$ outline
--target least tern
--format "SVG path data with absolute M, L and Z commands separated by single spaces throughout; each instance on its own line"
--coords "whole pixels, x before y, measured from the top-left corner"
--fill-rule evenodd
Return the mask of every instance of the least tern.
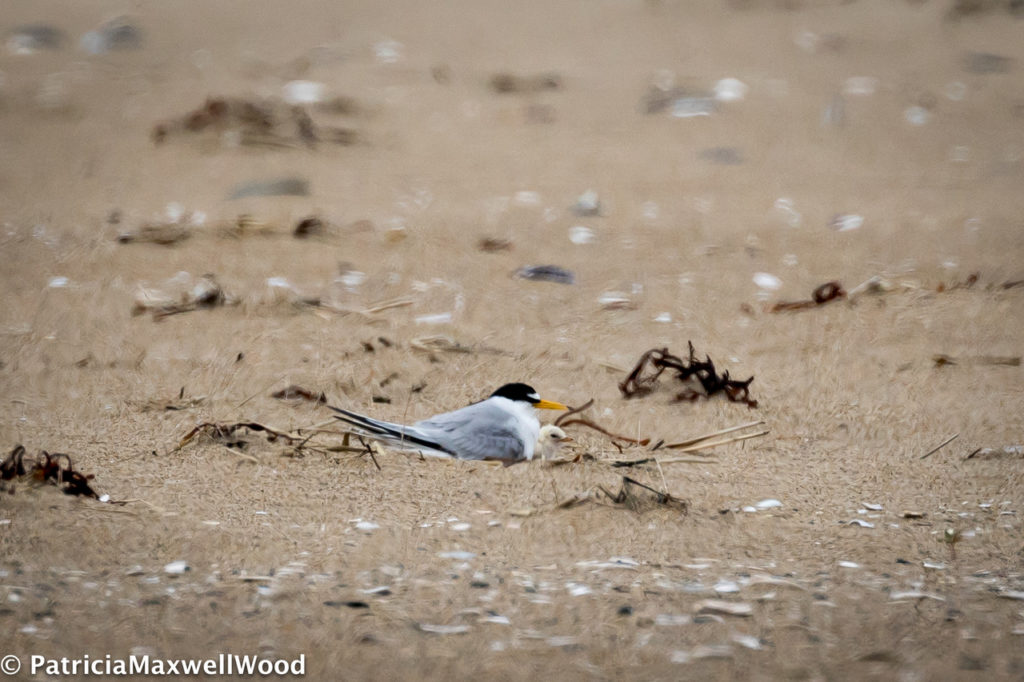
M 511 383 L 500 387 L 486 399 L 454 411 L 443 413 L 407 426 L 378 420 L 336 407 L 330 408 L 340 414 L 337 418 L 357 428 L 367 436 L 396 448 L 417 451 L 427 455 L 450 457 L 466 460 L 498 460 L 507 465 L 532 459 L 540 432 L 540 424 L 534 409 L 565 410 L 568 406 L 552 401 L 542 400 L 533 388 L 523 383 Z

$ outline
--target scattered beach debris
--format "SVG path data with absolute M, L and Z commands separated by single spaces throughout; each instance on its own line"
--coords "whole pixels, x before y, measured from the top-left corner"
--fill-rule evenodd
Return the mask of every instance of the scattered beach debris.
M 782 280 L 778 277 L 770 273 L 762 272 L 758 272 L 753 275 L 752 280 L 756 286 L 766 291 L 775 291 L 782 287 Z
M 1024 458 L 1024 445 L 1008 445 L 1000 447 L 985 447 L 976 449 L 966 456 L 965 459 L 997 459 L 1006 457 L 1013 458 Z
M 750 603 L 711 599 L 706 599 L 697 602 L 694 607 L 694 611 L 698 614 L 714 614 L 729 615 L 743 617 L 748 617 L 753 615 L 753 607 Z
M 836 214 L 831 220 L 829 224 L 830 228 L 838 232 L 843 232 L 855 230 L 861 228 L 864 223 L 864 217 L 857 214 Z
M 598 298 L 598 302 L 602 309 L 607 310 L 635 310 L 639 305 L 633 300 L 629 294 L 621 291 L 605 291 Z
M 191 442 L 199 435 L 203 435 L 230 448 L 243 448 L 248 444 L 245 440 L 238 437 L 237 432 L 244 430 L 263 433 L 268 442 L 275 442 L 280 439 L 289 444 L 305 441 L 309 438 L 296 434 L 292 434 L 252 421 L 230 423 L 202 422 L 189 431 L 179 442 L 175 449 L 180 449 Z
M 237 299 L 228 296 L 219 284 L 214 274 L 206 274 L 192 283 L 189 273 L 180 273 L 167 283 L 182 290 L 176 295 L 166 290 L 150 289 L 140 286 L 136 292 L 131 314 L 135 316 L 148 312 L 152 314 L 155 321 L 172 315 L 237 303 Z
M 514 274 L 516 277 L 533 281 L 553 282 L 555 283 L 569 285 L 575 284 L 575 274 L 571 271 L 556 265 L 528 265 L 520 268 Z
M 293 236 L 297 238 L 308 238 L 325 234 L 327 227 L 326 222 L 317 216 L 310 216 L 300 220 L 293 231 Z
M 613 443 L 616 441 L 644 446 L 649 445 L 650 439 L 643 439 L 639 440 L 624 436 L 619 435 L 612 433 L 589 419 L 577 416 L 591 407 L 596 402 L 592 399 L 579 407 L 573 407 L 559 415 L 557 419 L 554 421 L 554 425 L 560 427 L 567 427 L 573 425 L 582 425 L 595 430 L 612 439 Z
M 647 114 L 655 114 L 667 110 L 671 116 L 678 118 L 688 118 L 702 116 L 709 116 L 717 110 L 717 102 L 713 94 L 705 91 L 696 91 L 684 88 L 660 88 L 655 86 L 651 88 L 643 98 L 641 104 L 641 110 Z
M 169 575 L 182 575 L 191 570 L 191 568 L 185 560 L 176 560 L 164 565 L 163 571 Z
M 551 72 L 525 76 L 512 74 L 507 72 L 500 72 L 495 74 L 490 78 L 489 85 L 494 92 L 501 94 L 524 93 L 534 93 L 562 89 L 562 80 L 559 74 Z
M 830 281 L 819 286 L 814 289 L 811 300 L 807 300 L 791 302 L 778 302 L 769 308 L 769 312 L 776 313 L 787 311 L 803 310 L 820 306 L 830 302 L 846 298 L 847 294 L 838 281 Z
M 594 242 L 595 236 L 594 231 L 585 226 L 578 225 L 576 226 L 570 227 L 568 234 L 569 234 L 569 240 L 576 245 L 586 245 Z
M 171 399 L 152 399 L 144 401 L 140 405 L 141 412 L 160 411 L 183 411 L 203 404 L 206 400 L 206 396 L 198 396 L 190 397 L 185 395 L 185 387 L 182 386 L 177 395 Z
M 322 404 L 326 404 L 326 397 L 323 392 L 317 393 L 295 384 L 292 384 L 287 387 L 274 392 L 270 396 L 275 399 L 299 402 L 305 401 Z
M 571 208 L 572 213 L 580 217 L 597 217 L 601 215 L 601 203 L 598 193 L 592 189 L 588 189 L 579 196 L 574 204 Z
M 880 295 L 894 290 L 897 286 L 889 280 L 879 275 L 875 275 L 850 290 L 847 294 L 848 300 L 853 300 L 863 294 L 869 294 Z
M 952 366 L 957 365 L 992 366 L 1011 366 L 1016 367 L 1021 365 L 1021 356 L 1000 356 L 986 355 L 959 357 L 959 358 L 944 354 L 935 354 L 932 359 L 936 367 Z
M 660 376 L 666 370 L 671 370 L 675 373 L 676 379 L 687 386 L 675 395 L 675 401 L 692 401 L 702 397 L 710 399 L 714 395 L 721 392 L 732 402 L 741 402 L 755 409 L 759 402 L 749 397 L 749 387 L 753 380 L 753 376 L 744 381 L 731 379 L 728 370 L 719 375 L 709 356 L 705 356 L 704 362 L 697 360 L 693 343 L 688 341 L 689 351 L 689 359 L 685 360 L 669 353 L 668 348 L 652 349 L 643 354 L 629 375 L 618 385 L 625 399 L 646 395 L 654 391 Z M 699 385 L 699 389 L 693 385 L 694 379 Z
M 151 136 L 155 144 L 163 144 L 171 135 L 212 133 L 220 144 L 227 147 L 250 146 L 281 149 L 314 148 L 321 142 L 347 146 L 359 141 L 359 134 L 353 128 L 320 124 L 315 121 L 306 106 L 276 99 L 262 99 L 231 97 L 210 97 L 202 105 L 180 117 L 154 125 Z M 354 102 L 346 98 L 337 98 L 333 100 L 316 102 L 316 110 L 335 115 L 347 115 L 359 110 Z M 312 93 L 295 88 L 285 91 L 285 97 L 314 97 Z
M 647 485 L 624 475 L 621 480 L 621 486 L 618 492 L 612 493 L 606 488 L 600 485 L 576 494 L 558 504 L 556 508 L 565 509 L 575 507 L 588 502 L 603 503 L 607 501 L 613 506 L 624 508 L 639 513 L 655 508 L 665 508 L 680 512 L 684 515 L 688 513 L 689 505 L 686 501 Z
M 103 54 L 107 52 L 138 49 L 142 47 L 143 37 L 142 31 L 129 17 L 121 16 L 105 22 L 97 28 L 84 34 L 80 40 L 80 47 L 86 52 L 93 55 Z
M 482 237 L 477 243 L 477 248 L 483 252 L 493 253 L 512 250 L 512 243 L 509 239 L 490 237 Z
M 191 237 L 191 231 L 188 225 L 179 221 L 169 222 L 144 224 L 137 231 L 120 233 L 117 237 L 117 241 L 124 244 L 131 243 L 150 243 L 167 246 L 181 242 Z
M 26 448 L 18 443 L 0 464 L 0 490 L 11 494 L 15 493 L 15 482 L 24 481 L 54 485 L 68 495 L 86 496 L 96 499 L 101 499 L 89 483 L 95 476 L 91 474 L 86 475 L 74 469 L 70 455 L 62 453 L 50 453 L 44 450 L 34 457 L 26 457 Z
M 47 24 L 28 24 L 13 28 L 7 35 L 5 43 L 9 53 L 16 55 L 26 55 L 45 50 L 58 50 L 66 43 L 67 38 L 64 32 L 58 28 Z
M 936 288 L 936 292 L 940 293 L 952 291 L 960 289 L 972 289 L 977 282 L 979 281 L 980 275 L 979 273 L 972 273 L 963 280 L 955 280 L 949 284 L 942 282 L 939 283 Z
M 418 623 L 417 628 L 421 631 L 427 633 L 441 635 L 449 635 L 464 634 L 470 631 L 470 626 L 466 625 L 446 625 L 422 623 Z
M 250 197 L 285 196 L 308 196 L 310 192 L 310 185 L 307 179 L 296 176 L 288 176 L 274 179 L 249 181 L 236 186 L 227 197 L 232 200 Z
M 732 77 L 722 79 L 716 82 L 713 89 L 715 99 L 720 102 L 733 102 L 743 100 L 749 90 L 749 86 L 737 79 Z

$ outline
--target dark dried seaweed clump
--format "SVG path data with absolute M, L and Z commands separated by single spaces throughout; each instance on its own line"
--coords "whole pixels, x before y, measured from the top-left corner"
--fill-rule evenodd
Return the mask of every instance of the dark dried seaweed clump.
M 702 360 L 697 359 L 693 343 L 689 342 L 689 359 L 683 359 L 670 353 L 667 348 L 648 350 L 640 359 L 634 368 L 618 386 L 624 397 L 629 398 L 647 395 L 654 390 L 661 375 L 667 370 L 674 372 L 676 379 L 686 386 L 675 395 L 675 401 L 694 401 L 701 397 L 709 398 L 718 393 L 722 393 L 732 402 L 742 402 L 754 409 L 759 403 L 749 396 L 749 387 L 755 377 L 742 381 L 731 378 L 728 371 L 719 374 L 712 360 L 707 356 Z
M 95 498 L 99 497 L 88 482 L 93 479 L 93 475 L 86 475 L 74 469 L 69 455 L 61 453 L 50 453 L 43 451 L 35 458 L 27 458 L 24 446 L 18 444 L 0 464 L 0 488 L 13 494 L 15 481 L 25 479 L 57 486 L 66 494 L 85 496 Z

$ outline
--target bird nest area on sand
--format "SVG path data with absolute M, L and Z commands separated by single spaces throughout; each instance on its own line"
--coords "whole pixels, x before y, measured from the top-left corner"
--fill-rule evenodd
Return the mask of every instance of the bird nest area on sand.
M 260 2 L 251 22 L 237 3 L 4 0 L 0 30 L 0 254 L 0 672 L 19 680 L 114 676 L 60 671 L 62 659 L 175 661 L 254 655 L 280 666 L 299 661 L 307 679 L 1020 680 L 1024 675 L 1024 350 L 1022 24 L 1019 1 L 839 2 L 487 2 Z M 531 461 L 501 466 L 527 450 L 503 449 L 501 462 L 437 457 L 438 427 L 403 442 L 401 429 L 486 400 L 513 381 L 572 409 L 521 411 L 545 422 Z

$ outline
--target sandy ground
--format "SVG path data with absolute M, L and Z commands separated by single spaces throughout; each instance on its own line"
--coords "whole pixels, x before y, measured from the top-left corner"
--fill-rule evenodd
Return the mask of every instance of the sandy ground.
M 623 679 L 1019 679 L 1024 676 L 1024 461 L 1018 453 L 966 459 L 973 450 L 1024 442 L 1021 366 L 983 363 L 983 356 L 1021 356 L 1024 288 L 1002 285 L 1024 278 L 1024 22 L 999 8 L 951 21 L 942 2 L 361 2 L 4 2 L 0 15 L 0 195 L 1 199 L 0 446 L 68 453 L 113 505 L 19 482 L 0 498 L 0 654 L 18 656 L 30 680 L 29 656 L 204 658 L 222 653 L 305 659 L 309 679 Z M 704 451 L 705 460 L 615 470 L 606 460 L 646 456 L 577 426 L 573 453 L 597 458 L 559 467 L 426 461 L 403 454 L 330 451 L 340 437 L 317 433 L 302 451 L 253 433 L 176 445 L 199 422 L 257 421 L 291 433 L 331 419 L 325 407 L 272 399 L 271 392 L 296 383 L 354 410 L 409 421 L 476 400 L 511 380 L 529 381 L 547 398 L 577 405 L 595 399 L 589 415 L 614 432 L 673 442 L 761 419 L 770 435 Z M 231 121 L 190 133 L 173 124 L 212 96 L 278 102 L 293 80 L 320 82 L 326 98 L 350 97 L 344 111 L 307 107 L 317 126 L 355 130 L 351 146 L 289 138 L 253 146 Z M 739 379 L 752 375 L 756 410 L 721 399 L 674 404 L 670 383 L 648 397 L 625 401 L 616 385 L 645 350 L 663 346 L 683 355 L 688 340 Z M 636 512 L 603 500 L 559 510 L 558 503 L 597 486 L 618 491 L 623 473 L 688 502 L 688 513 L 651 503 Z M 183 293 L 210 272 L 234 304 L 156 319 L 132 306 Z M 771 314 L 765 308 L 838 279 L 848 290 L 877 274 L 892 290 L 798 312 Z M 701 107 L 721 78 L 745 83 L 743 97 L 694 118 L 644 110 L 651 91 Z M 90 55 L 79 46 L 81 36 L 129 9 L 139 46 Z M 177 244 L 118 243 L 118 235 L 174 220 L 191 235 Z M 305 179 L 307 195 L 229 198 L 244 182 Z M 55 26 L 65 40 L 25 55 L 11 37 L 28 24 Z M 529 264 L 556 264 L 576 273 L 573 286 L 511 277 Z M 489 83 L 498 72 L 528 79 L 537 90 L 498 94 Z M 598 193 L 601 215 L 580 217 L 569 210 L 587 189 Z M 293 238 L 295 223 L 313 214 L 325 221 L 322 235 Z M 468 353 L 420 349 L 438 335 Z M 481 238 L 509 240 L 510 250 L 481 252 Z M 779 278 L 775 291 L 753 283 L 758 272 Z M 573 243 L 570 228 L 589 228 L 591 243 Z M 151 133 L 162 122 L 172 131 L 157 145 Z M 954 434 L 959 438 L 926 459 L 920 457 Z M 782 506 L 744 512 L 766 498 Z M 937 368 L 936 353 L 959 361 Z M 554 73 L 558 88 L 535 80 Z

